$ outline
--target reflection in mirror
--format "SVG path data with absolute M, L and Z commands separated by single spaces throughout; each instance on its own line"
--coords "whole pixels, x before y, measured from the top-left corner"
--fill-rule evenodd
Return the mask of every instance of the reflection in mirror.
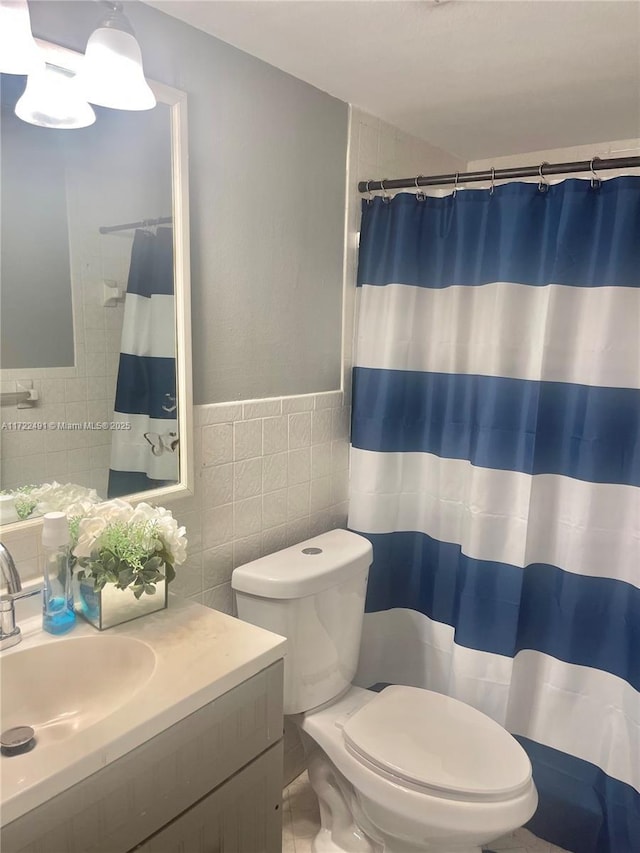
M 184 155 L 177 161 L 185 126 L 176 127 L 180 93 L 156 85 L 159 103 L 154 109 L 137 112 L 96 107 L 97 123 L 83 129 L 59 130 L 28 125 L 15 116 L 14 107 L 24 88 L 24 77 L 1 75 L 2 232 L 0 390 L 2 399 L 0 454 L 0 524 L 58 509 L 80 508 L 93 501 L 132 495 L 187 483 L 185 406 L 190 397 L 188 366 L 188 271 L 186 267 Z

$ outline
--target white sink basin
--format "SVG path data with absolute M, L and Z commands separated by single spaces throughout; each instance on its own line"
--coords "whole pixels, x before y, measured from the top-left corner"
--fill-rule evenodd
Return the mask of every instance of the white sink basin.
M 111 714 L 125 703 L 148 682 L 155 668 L 156 655 L 147 644 L 131 637 L 98 635 L 63 639 L 18 651 L 1 659 L 0 666 L 0 681 L 1 685 L 0 714 L 2 731 L 17 726 L 30 726 L 35 730 L 36 748 L 65 739 Z
M 285 639 L 195 603 L 171 596 L 168 608 L 99 633 L 89 624 L 79 619 L 71 636 L 53 637 L 42 632 L 40 609 L 17 617 L 24 638 L 21 644 L 0 653 L 0 731 L 25 724 L 35 729 L 36 747 L 19 755 L 0 755 L 0 823 L 3 827 L 65 790 L 77 784 L 245 681 L 283 656 Z

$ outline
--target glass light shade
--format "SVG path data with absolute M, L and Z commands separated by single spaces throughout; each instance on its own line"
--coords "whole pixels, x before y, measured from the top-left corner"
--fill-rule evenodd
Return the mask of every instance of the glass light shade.
M 25 122 L 44 127 L 60 129 L 74 129 L 88 126 L 94 123 L 96 118 L 94 111 L 84 98 L 75 78 L 63 69 L 43 63 L 38 70 L 28 76 L 26 90 L 16 104 L 15 111 L 16 115 Z
M 31 73 L 39 64 L 39 52 L 31 32 L 29 11 L 26 0 L 0 0 L 0 72 L 11 74 L 24 75 Z
M 134 36 L 129 33 L 113 27 L 100 27 L 93 32 L 88 41 L 84 59 L 78 78 L 87 100 L 94 104 L 114 109 L 127 110 L 145 110 L 153 108 L 156 104 L 155 96 L 146 81 L 144 75 L 140 48 Z

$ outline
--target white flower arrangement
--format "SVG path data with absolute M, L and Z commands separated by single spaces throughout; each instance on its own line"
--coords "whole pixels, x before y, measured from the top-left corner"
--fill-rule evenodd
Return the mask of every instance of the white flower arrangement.
M 61 484 L 54 481 L 38 485 L 28 485 L 15 490 L 8 490 L 5 494 L 10 494 L 14 497 L 16 510 L 20 519 L 26 519 L 34 514 L 38 515 L 58 511 L 65 512 L 69 517 L 87 514 L 92 507 L 100 503 L 101 499 L 95 489 L 88 488 L 75 483 Z
M 184 563 L 187 553 L 187 543 L 185 527 L 179 527 L 170 510 L 143 503 L 133 506 L 120 498 L 93 506 L 89 513 L 71 520 L 72 545 L 71 553 L 79 568 L 78 577 L 93 578 L 96 590 L 100 590 L 109 582 L 121 589 L 131 588 L 137 599 L 143 594 L 155 594 L 157 582 L 165 579 L 169 583 L 175 576 L 174 566 Z

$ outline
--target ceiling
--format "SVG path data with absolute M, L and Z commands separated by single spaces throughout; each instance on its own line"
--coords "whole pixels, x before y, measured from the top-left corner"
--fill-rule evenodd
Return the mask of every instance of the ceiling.
M 148 4 L 205 31 L 341 99 L 355 105 L 466 160 L 582 144 L 640 137 L 640 0 L 444 0 L 438 3 L 428 0 L 155 0 Z

